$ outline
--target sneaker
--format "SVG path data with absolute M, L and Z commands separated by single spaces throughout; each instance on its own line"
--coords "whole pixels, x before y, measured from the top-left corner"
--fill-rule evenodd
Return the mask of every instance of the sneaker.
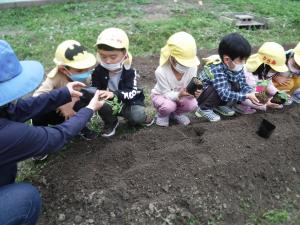
M 31 158 L 35 161 L 43 161 L 47 159 L 48 155 L 47 154 L 45 155 L 33 157 Z
M 104 125 L 104 128 L 103 128 L 101 136 L 104 137 L 110 137 L 114 135 L 117 127 L 118 127 L 119 123 L 117 120 L 114 124 L 110 125 Z
M 233 116 L 235 113 L 236 112 L 227 106 L 216 106 L 218 107 L 214 108 L 214 112 L 215 111 L 225 116 Z
M 256 112 L 257 111 L 249 106 L 242 104 L 237 104 L 232 107 L 232 108 L 235 112 L 246 115 L 252 114 Z
M 169 125 L 169 116 L 162 117 L 158 115 L 156 117 L 156 125 L 166 127 L 170 126 Z
M 196 116 L 199 117 L 203 117 L 207 119 L 211 122 L 216 122 L 221 120 L 220 116 L 214 113 L 213 110 L 207 109 L 209 110 L 202 110 L 199 106 L 195 113 Z
M 186 126 L 190 124 L 190 119 L 188 118 L 189 117 L 183 114 L 174 114 L 173 117 L 177 122 L 178 124 Z
M 296 94 L 292 95 L 292 100 L 297 103 L 300 104 L 300 93 L 298 94 Z
M 97 137 L 97 133 L 93 131 L 86 127 L 85 127 L 80 131 L 79 136 L 86 140 L 92 140 L 96 138 Z
M 155 121 L 155 118 L 152 117 L 148 115 L 147 114 L 144 124 L 147 128 L 148 127 L 152 126 Z

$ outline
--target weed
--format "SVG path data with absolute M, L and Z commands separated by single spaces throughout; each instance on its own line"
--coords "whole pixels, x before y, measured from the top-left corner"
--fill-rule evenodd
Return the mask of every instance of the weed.
M 269 222 L 274 224 L 278 224 L 284 222 L 288 220 L 288 212 L 285 210 L 271 210 L 263 214 L 262 218 Z

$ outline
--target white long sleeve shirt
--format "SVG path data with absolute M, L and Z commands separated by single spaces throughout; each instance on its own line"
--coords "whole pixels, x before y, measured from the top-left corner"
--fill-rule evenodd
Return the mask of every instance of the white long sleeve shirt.
M 167 98 L 174 101 L 178 100 L 180 90 L 187 87 L 187 86 L 193 77 L 196 77 L 197 73 L 197 67 L 190 68 L 182 77 L 181 80 L 177 80 L 175 75 L 169 63 L 167 63 L 162 66 L 160 66 L 155 70 L 156 83 L 154 87 L 151 91 L 152 96 L 153 95 L 163 95 Z

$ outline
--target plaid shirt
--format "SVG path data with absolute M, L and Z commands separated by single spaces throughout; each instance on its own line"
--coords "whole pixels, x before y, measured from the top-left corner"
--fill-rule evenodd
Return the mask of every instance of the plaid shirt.
M 199 73 L 198 77 L 202 80 L 204 88 L 205 90 L 209 86 L 213 86 L 217 92 L 220 97 L 222 101 L 229 102 L 244 101 L 246 98 L 246 94 L 252 92 L 252 88 L 246 82 L 245 75 L 243 70 L 239 72 L 234 72 L 228 69 L 228 68 L 223 62 L 218 64 L 212 64 L 205 66 L 203 70 Z M 232 91 L 230 83 L 234 83 L 238 84 L 240 88 L 239 92 Z

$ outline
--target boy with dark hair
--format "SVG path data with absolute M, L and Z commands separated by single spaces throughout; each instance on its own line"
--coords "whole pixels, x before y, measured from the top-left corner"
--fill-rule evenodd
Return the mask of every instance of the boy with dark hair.
M 118 120 L 118 116 L 121 116 L 128 120 L 131 125 L 137 125 L 141 124 L 150 125 L 154 122 L 146 116 L 144 102 L 145 97 L 142 90 L 138 89 L 137 84 L 137 75 L 135 70 L 131 69 L 131 65 L 132 57 L 128 50 L 129 46 L 129 40 L 126 34 L 123 30 L 116 28 L 108 28 L 101 32 L 98 37 L 96 45 L 97 47 L 97 59 L 99 64 L 95 69 L 92 75 L 92 86 L 98 87 L 97 88 L 102 91 L 100 97 L 106 100 L 110 100 L 114 103 L 120 104 L 117 108 L 107 103 L 104 104 L 102 109 L 98 111 L 99 114 L 104 122 L 104 127 L 102 131 L 102 137 L 109 137 L 114 135 L 115 131 L 119 124 Z
M 255 93 L 252 89 L 246 82 L 243 68 L 246 60 L 251 55 L 251 47 L 248 41 L 242 36 L 236 33 L 232 33 L 225 36 L 220 42 L 218 50 L 219 56 L 221 60 L 216 60 L 206 65 L 199 75 L 199 78 L 203 81 L 204 90 L 198 99 L 198 108 L 195 114 L 198 117 L 203 117 L 212 122 L 219 121 L 221 117 L 213 111 L 215 111 L 225 116 L 230 116 L 234 115 L 234 111 L 226 106 L 228 103 L 244 101 L 246 99 L 250 99 L 255 104 L 259 104 L 259 100 L 255 97 Z

